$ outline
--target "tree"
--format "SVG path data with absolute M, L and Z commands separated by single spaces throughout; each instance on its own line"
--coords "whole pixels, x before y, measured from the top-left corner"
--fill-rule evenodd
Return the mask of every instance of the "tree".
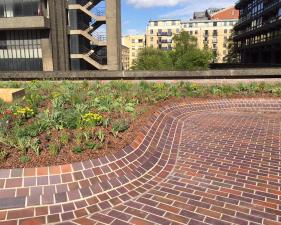
M 193 36 L 191 36 L 188 32 L 184 31 L 179 34 L 174 36 L 173 40 L 174 42 L 175 47 L 171 54 L 172 59 L 173 63 L 173 68 L 176 70 L 197 70 L 208 69 L 210 61 L 212 60 L 212 52 L 207 48 L 202 49 L 202 50 L 197 47 L 197 39 Z
M 237 52 L 236 46 L 233 40 L 234 32 L 233 30 L 227 42 L 228 54 L 223 58 L 224 62 L 229 63 L 238 63 L 240 62 L 239 55 Z
M 167 53 L 158 49 L 148 48 L 144 48 L 144 49 L 140 51 L 136 60 L 134 61 L 132 69 L 135 70 L 168 70 L 172 68 L 172 64 L 171 59 Z
M 170 51 L 163 51 L 158 49 L 146 48 L 142 50 L 139 54 L 137 59 L 134 63 L 134 65 L 132 69 L 137 70 L 195 70 L 208 69 L 209 64 L 212 58 L 212 54 L 210 50 L 206 48 L 202 50 L 197 47 L 197 39 L 193 36 L 191 36 L 188 32 L 184 31 L 179 34 L 173 37 L 174 48 Z

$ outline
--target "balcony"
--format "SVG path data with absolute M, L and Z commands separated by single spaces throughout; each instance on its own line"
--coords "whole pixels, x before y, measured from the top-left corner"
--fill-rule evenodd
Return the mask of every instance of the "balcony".
M 158 32 L 157 35 L 160 36 L 172 36 L 173 35 L 172 32 Z
M 168 43 L 172 43 L 172 40 L 158 40 L 158 42 L 164 44 Z
M 0 30 L 15 30 L 20 29 L 18 30 L 27 29 L 49 29 L 50 27 L 50 20 L 43 16 L 29 16 L 31 17 L 26 16 L 24 17 L 16 17 L 0 18 Z

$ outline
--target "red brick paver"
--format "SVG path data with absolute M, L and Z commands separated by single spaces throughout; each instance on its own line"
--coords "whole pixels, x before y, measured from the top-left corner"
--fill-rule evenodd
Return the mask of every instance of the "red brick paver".
M 281 104 L 281 100 L 271 99 L 239 99 L 235 100 L 209 100 L 195 101 L 167 106 L 156 112 L 131 145 L 114 155 L 94 160 L 56 167 L 28 169 L 0 170 L 0 224 L 79 224 L 83 225 L 98 224 L 134 224 L 138 225 L 153 224 L 243 224 L 248 225 L 261 224 L 270 225 L 281 224 Z

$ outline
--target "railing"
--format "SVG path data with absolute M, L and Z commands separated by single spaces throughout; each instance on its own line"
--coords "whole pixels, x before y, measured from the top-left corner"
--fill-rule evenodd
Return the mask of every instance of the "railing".
M 100 8 L 95 8 L 93 9 L 93 13 L 97 16 L 105 16 L 106 15 L 106 11 L 105 7 L 98 7 Z
M 159 40 L 159 43 L 172 43 L 172 40 Z
M 158 32 L 157 35 L 160 36 L 172 36 L 173 35 L 172 32 Z
M 106 41 L 107 40 L 107 36 L 105 32 L 93 32 L 92 35 L 94 37 L 98 40 L 101 41 Z

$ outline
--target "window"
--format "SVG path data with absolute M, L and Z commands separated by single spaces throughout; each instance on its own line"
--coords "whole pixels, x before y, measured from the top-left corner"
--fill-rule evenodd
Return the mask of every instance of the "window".
M 32 16 L 36 16 L 43 15 L 44 8 L 45 9 L 47 9 L 46 1 L 42 0 L 12 0 L 0 0 L 0 17 L 13 17 Z
M 218 34 L 217 30 L 213 30 L 213 36 L 218 36 Z
M 217 26 L 217 22 L 213 22 L 213 26 L 216 27 Z
M 153 30 L 151 28 L 150 33 L 151 34 L 153 34 Z
M 224 29 L 224 33 L 227 34 L 228 30 L 226 29 Z
M 138 39 L 138 43 L 143 43 L 143 39 Z
M 154 26 L 158 26 L 158 21 L 155 21 L 154 24 Z
M 278 13 L 278 15 L 276 16 L 281 17 L 281 8 L 279 8 Z

